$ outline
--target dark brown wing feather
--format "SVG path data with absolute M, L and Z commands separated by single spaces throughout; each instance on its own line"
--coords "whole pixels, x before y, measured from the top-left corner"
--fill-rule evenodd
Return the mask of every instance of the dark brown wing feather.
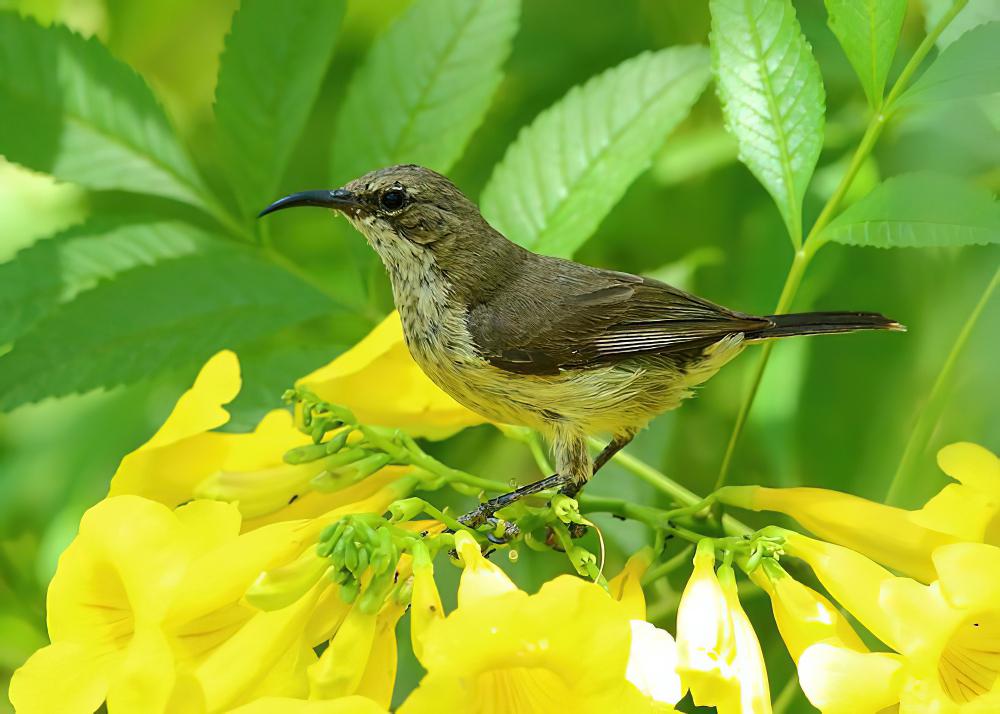
M 516 275 L 482 301 L 469 307 L 467 324 L 479 354 L 498 368 L 524 374 L 554 374 L 563 369 L 584 369 L 646 354 L 690 354 L 693 348 L 706 346 L 731 333 L 759 330 L 772 324 L 769 320 L 734 312 L 658 281 L 629 274 L 601 270 L 562 260 L 533 255 Z

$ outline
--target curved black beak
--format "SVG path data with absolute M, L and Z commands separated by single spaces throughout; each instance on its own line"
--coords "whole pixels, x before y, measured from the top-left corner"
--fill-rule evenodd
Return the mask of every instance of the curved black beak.
M 359 203 L 354 195 L 346 189 L 337 189 L 335 190 L 316 190 L 299 192 L 284 197 L 271 204 L 259 213 L 258 218 L 282 209 L 304 206 L 315 206 L 345 211 L 357 207 Z

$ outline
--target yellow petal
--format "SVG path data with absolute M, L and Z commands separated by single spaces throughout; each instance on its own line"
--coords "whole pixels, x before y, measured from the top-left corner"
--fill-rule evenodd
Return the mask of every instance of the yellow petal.
M 791 577 L 779 566 L 770 560 L 765 560 L 763 565 L 752 573 L 752 579 L 766 591 L 770 597 L 774 617 L 780 633 L 793 660 L 797 662 L 802 653 L 811 645 L 823 642 L 861 652 L 868 651 L 847 620 L 827 598 Z
M 431 626 L 444 618 L 444 612 L 438 589 L 435 582 L 432 562 L 428 557 L 425 562 L 414 561 L 413 590 L 411 605 L 411 644 L 415 655 L 419 661 L 423 662 L 423 642 Z
M 879 603 L 882 584 L 894 578 L 892 573 L 861 554 L 840 546 L 815 540 L 792 532 L 786 532 L 785 550 L 788 554 L 805 560 L 833 598 L 852 614 L 873 634 L 894 649 L 899 649 L 896 645 L 896 623 L 892 613 L 886 612 Z
M 181 396 L 169 417 L 152 438 L 140 448 L 144 450 L 159 448 L 216 428 L 228 422 L 230 415 L 222 406 L 233 400 L 240 391 L 241 383 L 239 362 L 235 353 L 227 350 L 216 354 L 202 367 L 191 389 Z
M 997 528 L 1000 523 L 1000 493 L 990 494 L 965 485 L 949 484 L 933 497 L 920 509 L 911 513 L 911 520 L 921 526 L 944 532 L 961 541 L 972 542 L 981 542 L 994 538 L 1000 543 L 1000 532 Z
M 382 513 L 386 508 L 377 504 L 382 502 L 384 496 L 392 496 L 386 504 L 396 499 L 409 495 L 404 483 L 401 491 L 392 486 L 413 470 L 408 466 L 387 466 L 376 473 L 348 487 L 329 493 L 310 492 L 295 499 L 293 503 L 269 514 L 258 517 L 244 519 L 243 531 L 251 531 L 266 525 L 296 519 L 309 519 L 321 517 L 330 512 L 340 509 L 344 513 L 359 513 L 363 512 Z
M 358 687 L 362 680 L 374 643 L 377 625 L 377 614 L 365 612 L 362 608 L 355 605 L 351 610 L 326 649 L 316 663 L 309 668 L 310 698 L 317 699 L 332 699 L 358 693 Z
M 252 618 L 237 632 L 217 648 L 195 669 L 194 674 L 201 689 L 204 702 L 209 711 L 220 710 L 236 702 L 256 685 L 273 665 L 283 657 L 300 637 L 317 601 L 322 588 L 322 583 L 289 608 L 272 612 L 260 612 Z
M 811 646 L 804 651 L 798 663 L 798 674 L 801 688 L 811 703 L 824 714 L 873 714 L 889 707 L 899 701 L 903 675 L 901 660 L 897 655 L 880 653 L 862 653 L 828 644 L 822 643 Z
M 320 701 L 273 697 L 260 699 L 231 710 L 228 714 L 388 714 L 387 710 L 369 699 L 359 696 L 352 696 L 334 700 Z
M 545 584 L 535 596 L 516 590 L 462 604 L 442 621 L 430 629 L 424 645 L 424 663 L 429 673 L 400 709 L 400 714 L 447 711 L 488 712 L 547 712 L 558 710 L 591 713 L 620 711 L 635 712 L 653 711 L 656 703 L 646 697 L 625 679 L 631 627 L 621 607 L 596 585 L 571 576 L 561 576 Z
M 723 565 L 719 570 L 719 580 L 724 591 L 733 633 L 734 651 L 733 667 L 739 683 L 739 705 L 725 697 L 718 705 L 718 714 L 771 714 L 771 704 L 767 673 L 760 645 L 755 632 L 740 603 L 734 573 L 731 566 Z
M 988 449 L 973 443 L 959 442 L 945 447 L 940 450 L 937 457 L 939 466 L 945 473 L 962 483 L 986 494 L 1000 496 L 1000 459 Z
M 100 621 L 113 628 L 124 626 L 122 619 L 133 613 L 138 617 L 154 620 L 161 618 L 169 601 L 166 595 L 182 575 L 191 556 L 182 525 L 174 513 L 161 504 L 134 496 L 121 496 L 103 500 L 83 514 L 77 538 L 61 559 L 49 591 L 48 610 L 50 633 L 54 640 L 78 637 L 91 638 L 95 635 L 87 628 Z
M 82 645 L 70 642 L 57 642 L 35 652 L 12 676 L 9 691 L 10 700 L 19 714 L 51 714 L 56 711 L 65 714 L 92 714 L 104 701 L 109 687 L 108 670 L 112 664 L 108 657 L 100 655 Z
M 373 643 L 370 652 L 367 666 L 355 693 L 366 697 L 387 708 L 390 706 L 396 677 L 398 660 L 397 653 L 396 626 L 406 608 L 405 604 L 401 605 L 390 601 L 379 614 Z
M 683 697 L 684 692 L 680 677 L 677 673 L 677 648 L 673 637 L 667 632 L 647 622 L 639 620 L 631 620 L 631 642 L 626 677 L 639 691 L 656 701 L 674 705 Z
M 212 473 L 220 469 L 229 450 L 228 437 L 232 435 L 215 432 L 208 432 L 195 435 L 160 448 L 133 452 L 124 458 L 112 479 L 109 491 L 111 497 L 128 494 L 139 495 L 173 507 L 190 500 L 193 496 L 195 485 Z
M 894 578 L 882 583 L 878 605 L 891 614 L 893 649 L 913 659 L 935 660 L 949 634 L 962 616 L 949 608 L 937 583 L 927 586 L 906 578 Z
M 934 562 L 939 574 L 939 584 L 942 594 L 952 606 L 972 611 L 1000 608 L 1000 547 L 982 544 L 968 543 L 949 546 L 937 550 L 934 555 Z
M 726 597 L 715 573 L 714 558 L 710 543 L 703 541 L 699 545 L 694 558 L 694 568 L 682 594 L 678 608 L 677 625 L 678 672 L 686 689 L 690 689 L 696 705 L 720 705 L 738 696 L 738 683 L 732 668 L 735 640 Z
M 310 443 L 310 439 L 295 427 L 292 415 L 287 409 L 275 409 L 265 415 L 251 433 L 243 434 L 226 434 L 230 447 L 222 469 L 234 471 L 252 471 L 283 463 L 283 457 L 285 452 L 295 447 Z
M 631 620 L 644 620 L 646 616 L 646 605 L 641 581 L 652 560 L 652 549 L 644 548 L 629 558 L 621 572 L 608 582 L 608 590 L 612 597 L 622 603 Z
M 484 423 L 485 419 L 461 406 L 436 386 L 412 359 L 405 344 L 398 313 L 393 312 L 356 346 L 330 364 L 300 380 L 299 385 L 309 388 L 322 399 L 349 407 L 362 423 L 405 429 L 411 435 L 432 438 L 444 438 L 467 426 Z
M 154 714 L 167 711 L 175 679 L 174 659 L 169 644 L 159 627 L 152 623 L 139 623 L 134 636 L 126 649 L 121 663 L 113 674 L 107 697 L 109 711 L 124 714 Z
M 460 531 L 455 534 L 455 548 L 464 566 L 458 590 L 458 607 L 469 605 L 476 601 L 497 596 L 517 589 L 508 576 L 495 564 L 483 557 L 479 545 L 467 531 Z
M 930 555 L 936 547 L 954 542 L 954 537 L 923 527 L 911 519 L 910 512 L 837 491 L 808 487 L 782 488 L 748 487 L 750 498 L 747 507 L 753 510 L 777 511 L 789 515 L 821 539 L 836 543 L 858 552 L 876 561 L 926 582 L 931 582 L 935 575 Z

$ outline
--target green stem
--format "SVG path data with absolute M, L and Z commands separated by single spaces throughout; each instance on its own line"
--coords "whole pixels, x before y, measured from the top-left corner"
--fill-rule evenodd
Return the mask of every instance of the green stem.
M 936 26 L 924 39 L 906 64 L 885 100 L 880 111 L 876 111 L 871 118 L 847 169 L 830 198 L 824 206 L 801 246 L 796 252 L 774 313 L 779 314 L 787 311 L 796 296 L 806 269 L 816 253 L 826 242 L 820 235 L 839 210 L 844 199 L 859 171 L 872 152 L 886 124 L 896 109 L 896 102 L 908 86 L 913 76 L 935 44 L 939 36 L 969 0 L 957 0 Z M 715 485 L 716 490 L 726 483 L 735 449 L 747 420 L 773 348 L 773 342 L 768 342 L 764 346 L 748 390 L 743 399 L 723 458 Z
M 685 547 L 679 552 L 667 560 L 652 568 L 643 576 L 642 581 L 643 585 L 647 585 L 669 574 L 678 568 L 690 563 L 691 559 L 693 555 L 694 547 L 689 545 Z
M 784 714 L 795 700 L 799 690 L 799 687 L 797 675 L 793 673 L 788 680 L 775 700 L 772 709 L 772 714 Z
M 702 503 L 704 499 L 641 460 L 624 451 L 620 451 L 614 456 L 613 460 L 634 475 L 645 481 L 658 490 L 668 495 L 677 502 L 686 506 L 692 506 Z M 725 515 L 722 522 L 723 528 L 728 532 L 741 535 L 754 532 L 749 527 L 730 516 Z M 596 439 L 589 439 L 591 445 L 595 448 L 602 448 L 603 444 Z M 661 513 L 669 515 L 668 510 Z
M 765 342 L 752 377 L 750 387 L 744 396 L 739 408 L 733 430 L 730 436 L 713 490 L 717 490 L 726 484 L 735 449 L 748 417 L 775 342 Z M 804 248 L 796 252 L 774 313 L 779 314 L 787 312 L 798 290 L 805 272 L 814 252 Z
M 965 322 L 942 367 L 907 442 L 903 455 L 889 488 L 886 498 L 886 504 L 898 505 L 903 495 L 909 491 L 916 464 L 922 458 L 932 432 L 938 422 L 955 377 L 955 368 L 980 317 L 1000 281 L 1000 268 L 998 268 L 972 311 Z

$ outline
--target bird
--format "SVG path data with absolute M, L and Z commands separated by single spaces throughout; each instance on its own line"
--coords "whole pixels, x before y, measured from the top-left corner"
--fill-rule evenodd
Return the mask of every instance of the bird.
M 301 191 L 281 198 L 262 210 L 259 216 L 294 207 L 319 206 L 340 213 L 361 233 L 385 265 L 409 353 L 429 378 L 460 404 L 494 422 L 526 426 L 539 431 L 551 444 L 557 473 L 486 501 L 461 519 L 468 525 L 479 525 L 521 497 L 553 489 L 574 497 L 582 486 L 658 414 L 674 409 L 750 344 L 792 336 L 875 330 L 904 331 L 904 325 L 875 312 L 818 312 L 758 316 L 735 311 L 652 278 L 584 265 L 570 260 L 537 254 L 508 239 L 485 220 L 476 204 L 443 174 L 409 163 L 374 170 L 336 189 Z M 589 456 L 588 437 L 610 434 L 608 444 L 596 458 Z

